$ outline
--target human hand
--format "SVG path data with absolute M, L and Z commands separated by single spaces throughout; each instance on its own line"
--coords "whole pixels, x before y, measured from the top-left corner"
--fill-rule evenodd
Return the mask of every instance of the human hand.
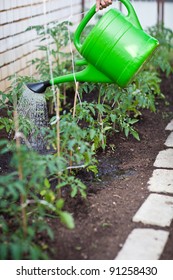
M 108 6 L 112 4 L 112 0 L 96 0 L 96 13 L 99 9 L 100 10 L 107 7 Z

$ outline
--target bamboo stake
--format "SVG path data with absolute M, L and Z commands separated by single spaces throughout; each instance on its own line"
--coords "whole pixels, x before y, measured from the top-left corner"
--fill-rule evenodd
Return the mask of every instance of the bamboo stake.
M 79 93 L 78 91 L 79 89 L 79 82 L 76 82 L 75 94 L 74 99 L 73 113 L 73 119 L 75 117 L 76 111 L 77 97 Z
M 104 139 L 103 123 L 103 121 L 101 113 L 99 111 L 98 116 L 98 122 L 100 123 L 101 129 L 101 130 L 103 137 L 101 141 L 102 145 L 103 148 L 105 144 Z M 99 92 L 98 100 L 98 104 L 101 104 L 101 92 Z
M 56 123 L 57 137 L 56 141 L 57 139 L 57 157 L 60 157 L 60 93 L 59 88 L 57 88 L 56 93 L 56 120 L 57 118 Z M 61 198 L 61 189 L 58 189 L 58 198 Z M 60 183 L 60 179 L 58 175 L 58 184 Z
M 75 117 L 76 111 L 77 97 L 79 93 L 78 91 L 79 87 L 79 82 L 76 82 L 75 93 L 74 99 L 73 110 L 73 119 Z M 71 150 L 70 153 L 70 160 L 69 165 L 72 166 L 72 158 L 73 154 Z M 71 168 L 69 168 L 69 169 L 71 173 Z
M 63 93 L 64 97 L 63 104 L 65 106 L 67 102 L 66 101 L 66 87 L 64 83 L 63 86 Z
M 57 88 L 56 93 L 56 98 L 57 96 L 56 103 L 57 101 L 56 108 L 56 116 L 57 120 L 56 124 L 57 132 L 57 156 L 60 157 L 60 121 L 59 123 L 60 117 L 60 93 L 59 88 Z
M 13 113 L 14 121 L 15 130 L 16 148 L 19 162 L 18 163 L 18 172 L 19 180 L 23 181 L 23 171 L 21 159 L 21 154 L 20 150 L 21 146 L 20 139 L 18 135 L 19 131 L 19 125 L 18 114 L 16 109 L 16 105 L 15 107 L 14 105 L 15 109 Z M 20 200 L 22 216 L 22 226 L 24 235 L 26 238 L 27 232 L 27 223 L 26 208 L 24 206 L 25 200 L 26 202 L 26 197 L 22 194 L 20 194 Z

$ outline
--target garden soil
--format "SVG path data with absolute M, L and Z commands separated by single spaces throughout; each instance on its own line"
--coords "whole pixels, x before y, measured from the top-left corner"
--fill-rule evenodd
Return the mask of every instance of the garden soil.
M 131 135 L 127 140 L 123 134 L 119 133 L 109 138 L 107 144 L 109 145 L 105 151 L 99 151 L 97 157 L 99 165 L 99 172 L 97 178 L 83 172 L 81 172 L 76 176 L 79 176 L 87 186 L 87 199 L 82 199 L 80 196 L 72 199 L 66 190 L 62 194 L 66 200 L 65 209 L 73 214 L 75 222 L 75 229 L 71 230 L 66 229 L 56 218 L 47 218 L 47 221 L 53 230 L 55 236 L 54 241 L 46 240 L 50 249 L 50 258 L 62 260 L 110 260 L 114 259 L 122 247 L 130 232 L 135 228 L 141 228 L 145 226 L 141 223 L 136 223 L 132 222 L 132 218 L 149 194 L 147 183 L 154 169 L 153 164 L 158 153 L 165 148 L 164 143 L 170 132 L 165 130 L 166 126 L 173 117 L 173 75 L 168 78 L 163 78 L 161 88 L 166 97 L 167 104 L 162 100 L 157 100 L 157 112 L 153 113 L 147 110 L 143 111 L 139 121 L 135 126 L 136 129 L 139 133 L 140 141 L 135 140 Z M 173 260 L 173 222 L 170 227 L 164 228 L 170 232 L 169 239 L 160 258 L 167 260 Z M 4 170 L 8 171 L 8 159 L 3 156 L 0 161 L 0 165 Z M 159 227 L 151 227 L 159 230 Z
M 98 153 L 99 171 L 98 180 L 93 180 L 92 176 L 84 174 L 79 174 L 88 188 L 86 201 L 79 197 L 75 199 L 66 198 L 66 210 L 73 214 L 75 221 L 75 230 L 69 230 L 61 226 L 59 222 L 55 219 L 48 220 L 54 231 L 55 239 L 49 246 L 53 248 L 52 259 L 69 260 L 110 260 L 114 259 L 123 245 L 130 232 L 135 228 L 144 227 L 143 223 L 136 223 L 132 222 L 132 218 L 149 194 L 147 183 L 154 169 L 153 164 L 158 153 L 165 148 L 164 143 L 171 131 L 165 131 L 166 126 L 173 117 L 173 75 L 168 78 L 164 78 L 161 87 L 162 91 L 165 95 L 169 105 L 165 105 L 165 101 L 158 101 L 157 108 L 157 113 L 152 113 L 147 110 L 143 111 L 141 118 L 135 127 L 139 133 L 140 137 L 140 141 L 135 140 L 133 137 L 125 138 L 124 135 L 118 134 L 108 139 L 108 147 L 106 151 Z M 169 240 L 160 259 L 173 259 L 173 222 L 171 228 L 164 228 L 170 232 Z

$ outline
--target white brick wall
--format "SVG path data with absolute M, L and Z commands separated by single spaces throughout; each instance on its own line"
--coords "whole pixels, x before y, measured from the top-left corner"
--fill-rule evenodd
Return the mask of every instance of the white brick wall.
M 34 71 L 31 66 L 29 67 L 27 63 L 30 60 L 36 57 L 40 57 L 40 54 L 36 47 L 39 43 L 37 35 L 35 30 L 26 31 L 26 29 L 32 25 L 39 25 L 56 20 L 60 22 L 69 18 L 75 25 L 81 20 L 81 8 L 82 0 L 67 0 L 63 1 L 59 0 L 1 0 L 0 15 L 0 90 L 4 92 L 9 85 L 8 77 L 12 74 L 17 73 L 21 75 L 31 75 Z

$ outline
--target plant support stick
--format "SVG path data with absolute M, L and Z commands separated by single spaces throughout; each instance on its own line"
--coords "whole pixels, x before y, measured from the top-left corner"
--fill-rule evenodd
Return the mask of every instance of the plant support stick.
M 57 122 L 56 120 L 57 140 L 57 156 L 59 159 L 60 155 L 60 93 L 59 88 L 57 88 L 56 93 L 56 116 Z M 62 197 L 61 196 L 61 189 L 58 189 L 58 198 Z M 58 185 L 60 182 L 59 173 L 58 176 Z
M 18 168 L 19 180 L 23 181 L 23 173 L 21 160 L 21 156 L 20 147 L 21 149 L 20 139 L 18 135 L 19 131 L 19 124 L 17 111 L 15 105 L 15 109 L 13 114 L 14 118 L 15 131 L 16 147 L 18 158 Z M 27 223 L 26 210 L 24 206 L 24 205 L 26 198 L 23 194 L 20 194 L 20 200 L 22 212 L 22 226 L 24 235 L 26 238 L 27 232 Z
M 76 82 L 75 85 L 76 85 L 75 90 L 74 102 L 73 111 L 73 119 L 75 117 L 76 111 L 77 96 L 79 93 L 78 92 L 79 86 L 79 82 Z M 70 152 L 70 163 L 69 161 L 70 168 L 72 165 L 72 156 L 73 154 L 71 150 Z M 71 173 L 71 168 L 69 169 L 70 171 Z

